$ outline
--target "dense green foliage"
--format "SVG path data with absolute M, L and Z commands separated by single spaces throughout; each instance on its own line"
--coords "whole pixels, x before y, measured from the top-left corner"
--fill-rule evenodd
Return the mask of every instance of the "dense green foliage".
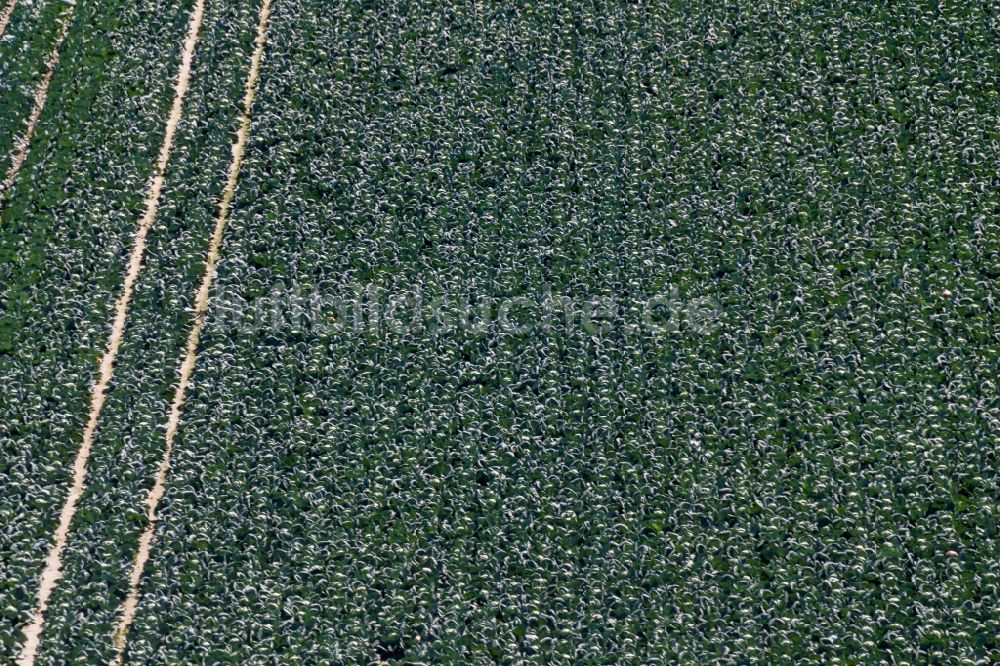
M 125 595 L 137 540 L 145 524 L 144 502 L 161 457 L 164 442 L 163 423 L 172 399 L 179 361 L 190 329 L 190 307 L 204 268 L 205 254 L 231 158 L 231 146 L 243 95 L 243 85 L 260 4 L 243 1 L 209 3 L 192 73 L 192 82 L 167 175 L 168 184 L 161 201 L 155 233 L 151 235 L 143 271 L 135 292 L 126 335 L 117 365 L 116 381 L 103 414 L 91 461 L 89 481 L 64 559 L 64 578 L 51 603 L 49 624 L 38 664 L 110 663 L 111 636 L 121 600 Z
M 0 40 L 0 123 L 0 184 L 10 168 L 12 155 L 25 129 L 35 103 L 35 93 L 48 68 L 48 63 L 62 26 L 72 15 L 72 6 L 64 0 L 41 0 L 37 2 L 20 2 L 14 8 L 9 25 Z M 0 7 L 7 7 L 5 1 Z
M 1000 661 L 997 435 L 1000 421 L 997 285 L 1000 269 L 997 174 L 1000 15 L 991 3 L 703 2 L 467 3 L 276 0 L 247 157 L 181 429 L 128 656 L 131 663 L 703 663 L 984 664 Z M 142 504 L 162 451 L 164 421 L 226 167 L 257 6 L 210 2 L 190 103 L 133 312 L 43 647 L 43 663 L 90 663 L 108 658 L 110 629 L 145 517 Z M 3 364 L 2 442 L 4 534 L 0 596 L 16 601 L 0 633 L 9 651 L 60 500 L 121 257 L 133 203 L 125 183 L 78 190 L 72 210 L 98 208 L 56 227 L 32 202 L 71 177 L 40 158 L 4 216 L 4 274 L 15 280 L 4 321 L 10 342 Z M 607 296 L 622 304 L 610 330 L 594 335 L 562 322 L 547 330 L 320 329 L 315 320 L 256 330 L 225 315 L 223 297 L 259 300 L 280 285 L 328 295 L 377 286 L 376 299 L 414 289 L 482 298 Z M 672 287 L 683 301 L 710 296 L 721 305 L 715 328 L 655 334 L 639 325 L 635 304 Z M 88 159 L 87 145 L 123 140 L 104 119 L 83 130 L 54 118 L 45 160 Z M 86 281 L 61 264 L 27 259 L 26 241 L 83 266 Z M 169 37 L 142 33 L 149 44 L 177 43 L 175 24 Z M 130 139 L 157 142 L 151 120 Z M 134 63 L 121 52 L 105 69 Z
M 35 600 L 37 583 L 66 492 L 89 404 L 89 394 L 107 339 L 109 322 L 163 130 L 163 120 L 171 99 L 172 79 L 189 10 L 186 2 L 80 1 L 42 119 L 35 134 L 30 157 L 6 203 L 0 222 L 0 484 L 0 658 L 7 662 Z
M 993 161 L 984 154 L 997 141 L 993 22 L 982 7 L 700 6 L 526 4 L 520 7 L 353 4 L 340 9 L 279 2 L 247 168 L 227 244 L 221 287 L 258 296 L 279 281 L 336 293 L 354 280 L 396 291 L 415 281 L 429 290 L 529 295 L 548 282 L 564 292 L 645 294 L 671 283 L 685 296 L 711 294 L 724 305 L 718 332 L 658 339 L 623 327 L 604 337 L 393 334 L 315 336 L 295 329 L 244 337 L 210 322 L 167 497 L 160 542 L 130 650 L 138 661 L 218 660 L 358 663 L 382 654 L 409 663 L 553 662 L 568 663 L 975 661 L 997 656 L 996 437 L 994 266 L 998 239 Z

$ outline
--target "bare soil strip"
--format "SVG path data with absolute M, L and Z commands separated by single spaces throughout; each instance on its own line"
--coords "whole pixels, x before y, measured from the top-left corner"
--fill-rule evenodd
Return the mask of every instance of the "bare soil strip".
M 101 361 L 98 379 L 92 389 L 90 410 L 81 445 L 74 463 L 72 484 L 61 512 L 59 524 L 41 577 L 36 606 L 31 620 L 24 628 L 25 641 L 18 662 L 19 666 L 33 666 L 44 626 L 47 603 L 61 575 L 61 555 L 66 545 L 72 521 L 85 488 L 87 467 L 99 418 L 105 401 L 106 391 L 114 372 L 114 365 L 122 340 L 130 301 L 141 269 L 148 233 L 156 216 L 160 197 L 177 127 L 181 118 L 183 102 L 189 86 L 193 57 L 204 15 L 204 0 L 196 0 L 192 11 L 175 88 L 174 102 L 166 122 L 165 133 L 155 174 L 151 182 L 145 202 L 145 212 L 136 229 L 133 248 L 121 292 L 118 299 L 107 349 Z
M 9 0 L 9 1 L 0 14 L 0 37 L 2 37 L 10 22 L 14 10 L 17 4 L 17 0 Z
M 199 344 L 209 304 L 211 287 L 215 277 L 225 230 L 228 222 L 231 203 L 235 193 L 250 131 L 251 116 L 267 34 L 272 0 L 264 0 L 260 12 L 255 45 L 246 82 L 242 116 L 232 151 L 232 159 L 227 183 L 220 201 L 216 223 L 209 247 L 202 281 L 194 302 L 193 321 L 179 373 L 179 378 L 165 430 L 165 447 L 155 482 L 147 497 L 148 525 L 140 538 L 136 557 L 129 581 L 130 591 L 120 610 L 120 619 L 113 636 L 116 653 L 115 666 L 122 664 L 129 629 L 135 617 L 140 594 L 140 583 L 146 565 L 150 557 L 157 519 L 157 507 L 165 491 L 175 436 L 180 422 L 186 391 L 196 364 Z
M 61 47 L 66 38 L 75 13 L 76 4 L 74 0 L 69 3 L 69 11 L 63 22 L 52 50 L 48 58 L 46 72 L 35 94 L 33 108 L 25 132 L 15 145 L 13 158 L 3 181 L 0 185 L 0 211 L 3 206 L 3 198 L 13 185 L 19 172 L 27 157 L 36 126 L 46 103 L 48 92 L 54 73 L 59 61 L 59 55 Z M 6 28 L 17 1 L 12 0 L 1 16 L 0 14 L 0 37 Z

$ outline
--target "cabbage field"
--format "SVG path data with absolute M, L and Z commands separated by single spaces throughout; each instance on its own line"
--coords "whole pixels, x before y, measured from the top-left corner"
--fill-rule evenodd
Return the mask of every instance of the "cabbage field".
M 0 0 L 0 664 L 1000 664 L 1000 393 L 1000 4 L 975 0 L 684 0 L 446 0 Z

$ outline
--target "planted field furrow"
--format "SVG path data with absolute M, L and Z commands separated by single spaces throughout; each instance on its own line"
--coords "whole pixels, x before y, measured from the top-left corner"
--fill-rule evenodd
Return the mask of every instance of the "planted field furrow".
M 60 47 L 73 20 L 75 4 L 72 0 L 46 0 L 18 5 L 16 0 L 9 3 L 0 17 L 0 110 L 0 209 L 3 205 L 16 173 L 21 167 L 48 91 L 49 83 L 58 60 Z M 12 23 L 8 33 L 5 28 Z
M 143 270 L 137 284 L 117 364 L 115 387 L 109 392 L 91 457 L 89 479 L 63 556 L 64 576 L 53 595 L 37 664 L 59 664 L 68 662 L 111 663 L 115 656 L 112 639 L 121 602 L 127 594 L 138 543 L 146 525 L 145 501 L 155 479 L 164 444 L 163 422 L 170 410 L 179 365 L 190 329 L 194 297 L 200 282 L 218 208 L 227 181 L 236 129 L 239 125 L 246 73 L 253 51 L 259 4 L 208 0 L 205 7 L 204 27 L 195 55 L 190 88 L 166 176 L 155 232 L 151 235 Z
M 0 498 L 0 596 L 4 600 L 0 630 L 0 657 L 12 660 L 22 649 L 22 629 L 30 623 L 56 530 L 65 533 L 59 517 L 70 490 L 83 476 L 75 466 L 91 406 L 91 394 L 107 344 L 139 220 L 142 216 L 173 95 L 173 87 L 191 3 L 80 2 L 48 95 L 59 103 L 46 105 L 32 143 L 32 153 L 8 197 L 0 221 L 0 301 L 5 305 L 0 327 L 0 382 L 6 388 L 0 401 L 0 476 L 4 490 Z M 132 131 L 121 132 L 125 121 Z
M 11 19 L 15 8 L 17 4 L 17 0 L 7 0 L 0 12 L 0 38 L 4 35 Z
M 134 289 L 143 264 L 147 238 L 151 227 L 156 219 L 166 169 L 169 162 L 177 126 L 180 121 L 191 72 L 191 66 L 204 14 L 204 0 L 195 0 L 177 74 L 173 100 L 167 116 L 155 172 L 152 178 L 144 204 L 144 212 L 137 226 L 123 283 L 115 307 L 107 348 L 101 359 L 98 377 L 91 392 L 90 408 L 80 447 L 73 465 L 73 477 L 39 584 L 36 607 L 31 620 L 24 628 L 25 641 L 19 661 L 20 666 L 30 666 L 34 664 L 44 624 L 48 601 L 61 575 L 62 561 L 61 557 L 77 507 L 84 490 L 94 435 L 98 426 L 109 386 L 112 379 Z
M 116 654 L 114 663 L 119 666 L 123 660 L 129 630 L 134 619 L 139 597 L 141 580 L 152 549 L 159 503 L 165 491 L 175 436 L 180 423 L 186 393 L 195 367 L 201 334 L 208 309 L 213 281 L 216 273 L 232 200 L 235 194 L 250 129 L 251 115 L 267 33 L 270 10 L 270 0 L 263 0 L 257 31 L 256 45 L 248 72 L 242 117 L 233 150 L 233 157 L 226 186 L 221 199 L 217 220 L 208 252 L 204 275 L 194 303 L 193 321 L 180 370 L 177 386 L 166 425 L 164 451 L 155 482 L 147 498 L 147 518 L 149 523 L 140 538 L 135 563 L 129 579 L 129 595 L 122 604 L 120 620 L 114 634 Z
M 19 138 L 15 146 L 6 175 L 0 185 L 0 206 L 2 206 L 4 196 L 13 186 L 30 150 L 32 140 L 38 122 L 44 109 L 52 79 L 59 60 L 59 52 L 70 28 L 73 14 L 71 10 L 61 21 L 59 32 L 52 51 L 47 59 L 45 74 L 39 84 L 34 96 L 34 102 L 23 133 Z M 75 8 L 75 2 L 70 2 L 70 7 Z
M 470 4 L 278 2 L 243 174 L 159 513 L 156 544 L 126 653 L 137 663 L 366 663 L 683 663 L 778 662 L 974 660 L 997 651 L 996 442 L 999 403 L 983 379 L 997 373 L 995 286 L 988 259 L 1000 251 L 993 164 L 976 158 L 973 146 L 997 141 L 997 98 L 973 92 L 999 82 L 989 56 L 993 23 L 984 6 L 754 5 L 723 12 L 713 4 L 647 5 L 536 3 L 518 9 Z M 405 295 L 404 315 L 442 295 L 516 304 L 515 326 L 413 326 L 386 306 Z M 657 296 L 686 304 L 678 326 L 641 327 L 642 304 Z M 537 307 L 549 295 L 571 299 L 570 317 L 546 322 Z M 595 296 L 616 304 L 596 327 L 577 310 Z M 254 321 L 234 317 L 231 304 L 254 302 Z M 707 325 L 690 304 L 719 303 Z M 828 49 L 831 33 L 853 48 Z
M 1000 469 L 996 461 L 1000 422 L 1000 197 L 995 157 L 1000 141 L 1000 15 L 990 2 L 687 2 L 408 0 L 160 0 L 141 4 L 80 0 L 30 150 L 0 219 L 0 660 L 26 663 L 259 664 L 982 664 L 1000 661 Z M 29 25 L 52 47 L 54 0 L 20 1 L 0 42 L 0 94 L 37 78 Z M 39 645 L 21 638 L 39 589 L 45 622 Z M 176 103 L 185 62 L 191 67 L 183 114 Z M 18 98 L 0 124 L 28 119 Z

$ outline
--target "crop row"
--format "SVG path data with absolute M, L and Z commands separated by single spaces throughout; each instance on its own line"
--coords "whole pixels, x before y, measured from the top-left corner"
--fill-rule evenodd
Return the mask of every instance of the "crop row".
M 22 2 L 15 4 L 10 21 L 0 39 L 0 184 L 8 172 L 13 154 L 26 129 L 26 124 L 35 102 L 35 94 L 47 70 L 47 64 L 57 40 L 62 22 L 73 19 L 72 5 L 64 0 L 44 0 L 39 2 Z M 9 6 L 5 2 L 0 5 L 0 13 Z
M 249 146 L 193 384 L 190 389 L 128 655 L 140 663 L 504 663 L 981 662 L 998 659 L 997 434 L 999 199 L 988 149 L 999 141 L 995 13 L 988 4 L 720 3 L 460 3 L 277 1 Z M 170 81 L 189 5 L 80 3 L 78 21 L 103 38 L 72 30 L 31 160 L 2 217 L 0 384 L 0 543 L 3 656 L 15 649 L 64 493 L 112 303 L 169 101 Z M 163 442 L 162 430 L 229 155 L 257 9 L 210 1 L 189 100 L 133 307 L 39 659 L 42 663 L 104 662 Z M 415 291 L 483 300 L 604 297 L 621 306 L 599 332 L 558 319 L 549 327 L 436 330 L 374 321 L 389 297 Z M 319 325 L 339 313 L 321 308 L 295 320 L 271 298 L 281 290 L 320 296 L 366 293 L 366 326 L 346 331 Z M 639 303 L 660 295 L 718 303 L 712 326 L 642 327 Z M 232 302 L 251 303 L 271 318 L 264 328 L 227 310 Z
M 191 321 L 191 304 L 203 273 L 208 244 L 228 170 L 259 6 L 255 3 L 208 2 L 184 109 L 142 274 L 136 288 L 117 365 L 115 381 L 103 411 L 91 461 L 87 485 L 64 556 L 64 576 L 52 599 L 38 664 L 85 663 L 111 663 L 111 638 L 128 583 L 139 537 L 146 523 L 145 500 L 156 474 L 164 444 L 163 431 Z
M 163 130 L 164 118 L 170 103 L 179 49 L 189 11 L 189 2 L 92 2 L 80 0 L 49 91 L 49 97 L 33 140 L 31 155 L 6 200 L 0 223 L 0 302 L 4 303 L 0 332 L 0 475 L 0 562 L 4 563 L 0 583 L 0 655 L 7 659 L 15 653 L 38 590 L 38 581 L 68 489 L 72 463 L 78 450 L 98 361 L 107 343 L 108 327 Z
M 537 297 L 545 285 L 569 297 L 607 296 L 623 304 L 611 330 L 592 336 L 561 324 L 544 331 L 321 330 L 316 322 L 256 330 L 212 311 L 180 432 L 154 558 L 131 639 L 130 656 L 138 661 L 252 663 L 357 663 L 378 658 L 415 663 L 682 663 L 975 661 L 997 657 L 997 436 L 995 261 L 1000 232 L 990 164 L 978 151 L 997 139 L 992 17 L 986 7 L 763 3 L 747 7 L 534 3 L 513 9 L 481 3 L 278 3 L 245 170 L 219 274 L 219 291 L 252 302 L 283 286 L 326 295 L 375 285 L 383 296 L 412 289 L 485 298 Z M 714 297 L 722 312 L 713 331 L 681 328 L 663 337 L 635 326 L 634 302 L 673 287 L 681 298 Z

